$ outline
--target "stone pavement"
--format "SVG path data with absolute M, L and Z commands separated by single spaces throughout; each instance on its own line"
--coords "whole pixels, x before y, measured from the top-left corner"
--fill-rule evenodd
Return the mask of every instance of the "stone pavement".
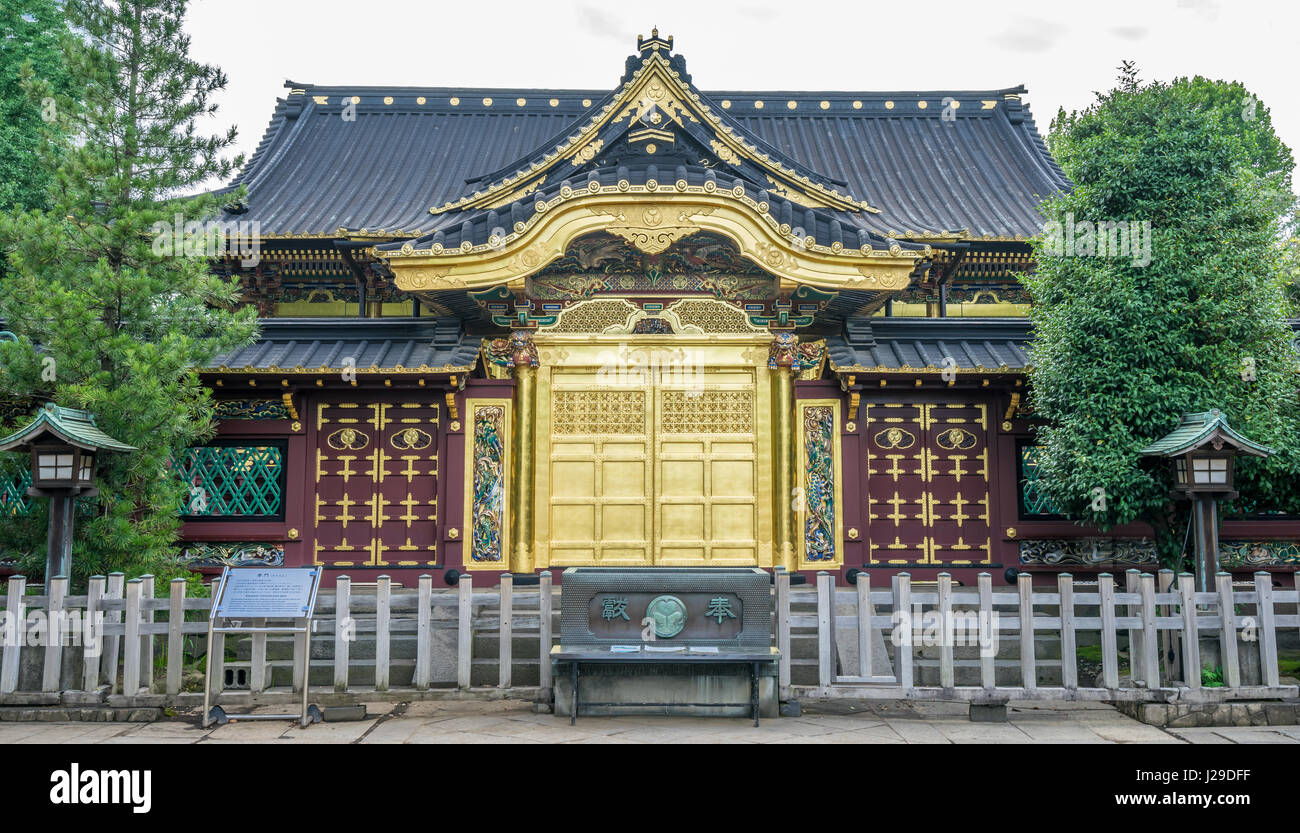
M 204 730 L 197 726 L 197 713 L 180 720 L 143 724 L 107 723 L 0 723 L 0 745 L 36 743 L 112 744 L 371 743 L 861 743 L 884 744 L 941 743 L 1300 743 L 1300 727 L 1259 727 L 1164 730 L 1127 718 L 1108 705 L 1092 703 L 1021 703 L 1010 706 L 1008 724 L 971 723 L 962 704 L 890 702 L 872 703 L 806 703 L 803 717 L 765 720 L 755 729 L 748 720 L 642 716 L 581 718 L 571 728 L 567 718 L 534 713 L 529 702 L 426 701 L 406 704 L 370 703 L 366 720 L 318 724 L 305 729 L 280 721 L 244 721 Z

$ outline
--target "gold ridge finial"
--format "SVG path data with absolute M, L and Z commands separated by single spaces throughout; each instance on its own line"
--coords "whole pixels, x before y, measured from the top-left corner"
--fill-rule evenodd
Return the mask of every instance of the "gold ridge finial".
M 649 52 L 657 52 L 661 50 L 668 52 L 672 52 L 673 41 L 673 37 L 669 36 L 665 38 L 660 37 L 657 25 L 652 30 L 650 38 L 644 38 L 638 35 L 637 44 L 638 52 L 643 55 Z

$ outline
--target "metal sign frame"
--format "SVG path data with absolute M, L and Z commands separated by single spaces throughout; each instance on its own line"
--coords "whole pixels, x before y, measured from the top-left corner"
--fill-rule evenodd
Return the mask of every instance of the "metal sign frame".
M 232 570 L 265 570 L 265 567 L 227 567 L 223 569 L 213 600 L 208 623 L 208 642 L 209 660 L 206 665 L 204 684 L 204 704 L 201 724 L 204 729 L 214 724 L 225 724 L 233 717 L 240 720 L 277 720 L 298 719 L 304 728 L 311 723 L 321 722 L 322 714 L 316 705 L 307 705 L 310 680 L 311 632 L 315 606 L 323 573 L 323 567 L 299 568 L 275 568 L 277 572 L 284 570 L 305 571 L 311 575 L 312 581 L 309 598 L 302 615 L 290 617 L 261 617 L 276 620 L 291 619 L 295 624 L 291 626 L 236 626 L 228 623 L 241 621 L 220 613 Z M 228 715 L 222 707 L 212 703 L 211 671 L 212 667 L 211 655 L 214 634 L 303 634 L 304 644 L 301 658 L 297 657 L 297 640 L 295 640 L 295 669 L 301 661 L 302 681 L 302 703 L 301 714 L 251 714 Z M 218 625 L 218 619 L 225 620 L 226 624 Z

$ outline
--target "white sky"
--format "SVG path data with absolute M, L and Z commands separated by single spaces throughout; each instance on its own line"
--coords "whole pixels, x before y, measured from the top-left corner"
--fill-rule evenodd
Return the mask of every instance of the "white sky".
M 645 4 L 600 0 L 502 0 L 459 2 L 425 0 L 192 0 L 187 26 L 195 59 L 220 65 L 230 78 L 217 122 L 239 127 L 239 151 L 248 154 L 257 145 L 286 79 L 315 84 L 478 86 L 613 89 L 638 36 L 657 24 L 662 35 L 673 35 L 697 86 L 703 89 L 836 90 L 990 89 L 1025 84 L 1036 121 L 1044 135 L 1057 108 L 1080 109 L 1093 101 L 1093 91 L 1111 88 L 1121 59 L 1136 60 L 1143 79 L 1197 75 L 1242 82 L 1270 109 L 1279 136 L 1293 149 L 1300 145 L 1300 102 L 1295 95 L 1295 59 L 1300 53 L 1300 5 L 1293 0 L 1102 0 L 1070 4 L 1045 0 L 889 2 L 667 0 Z

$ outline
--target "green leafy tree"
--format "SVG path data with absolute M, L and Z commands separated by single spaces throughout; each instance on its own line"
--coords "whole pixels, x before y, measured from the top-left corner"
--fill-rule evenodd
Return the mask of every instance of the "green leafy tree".
M 73 548 L 74 578 L 111 570 L 166 572 L 187 490 L 169 471 L 171 455 L 212 435 L 211 399 L 193 371 L 221 351 L 249 342 L 255 331 L 255 310 L 237 308 L 236 284 L 213 274 L 201 234 L 191 233 L 183 246 L 166 234 L 177 218 L 199 225 L 219 214 L 218 196 L 200 192 L 205 183 L 228 176 L 243 160 L 223 158 L 236 134 L 202 135 L 196 123 L 216 110 L 211 98 L 227 83 L 221 70 L 192 61 L 183 27 L 185 0 L 66 0 L 65 11 L 76 37 L 65 42 L 64 60 L 76 88 L 66 97 L 39 80 L 30 85 L 33 97 L 55 97 L 60 141 L 43 149 L 42 158 L 52 174 L 47 206 L 0 216 L 0 241 L 9 271 L 0 289 L 0 314 L 19 341 L 0 344 L 0 398 L 28 397 L 91 410 L 105 432 L 140 449 L 135 453 L 102 455 L 96 484 L 101 495 L 82 509 Z M 44 556 L 43 518 L 39 516 L 0 529 L 0 537 L 27 554 L 24 570 L 39 572 Z
M 44 101 L 30 95 L 27 86 L 34 80 L 43 81 L 53 90 L 66 95 L 71 86 L 63 61 L 62 39 L 69 35 L 62 13 L 54 0 L 7 0 L 0 8 L 0 209 L 30 209 L 44 206 L 51 172 L 41 161 L 41 149 L 55 116 L 52 97 Z
M 1046 202 L 1047 232 L 1035 242 L 1038 269 L 1026 281 L 1034 299 L 1035 355 L 1030 377 L 1035 410 L 1045 423 L 1039 430 L 1045 491 L 1066 514 L 1104 529 L 1138 520 L 1152 525 L 1165 563 L 1178 562 L 1186 530 L 1188 507 L 1171 499 L 1172 475 L 1170 462 L 1141 458 L 1138 450 L 1175 428 L 1182 413 L 1219 408 L 1242 433 L 1277 450 L 1270 460 L 1243 460 L 1238 468 L 1239 508 L 1300 511 L 1300 422 L 1297 395 L 1297 360 L 1291 346 L 1283 260 L 1283 222 L 1295 200 L 1291 192 L 1292 155 L 1273 132 L 1268 110 L 1240 84 L 1196 78 L 1142 84 L 1132 66 L 1125 64 L 1117 86 L 1081 112 L 1056 117 L 1049 145 L 1076 187 Z M 1149 222 L 1150 257 L 1097 256 L 1100 234 L 1087 246 L 1061 245 L 1066 225 L 1101 221 Z

